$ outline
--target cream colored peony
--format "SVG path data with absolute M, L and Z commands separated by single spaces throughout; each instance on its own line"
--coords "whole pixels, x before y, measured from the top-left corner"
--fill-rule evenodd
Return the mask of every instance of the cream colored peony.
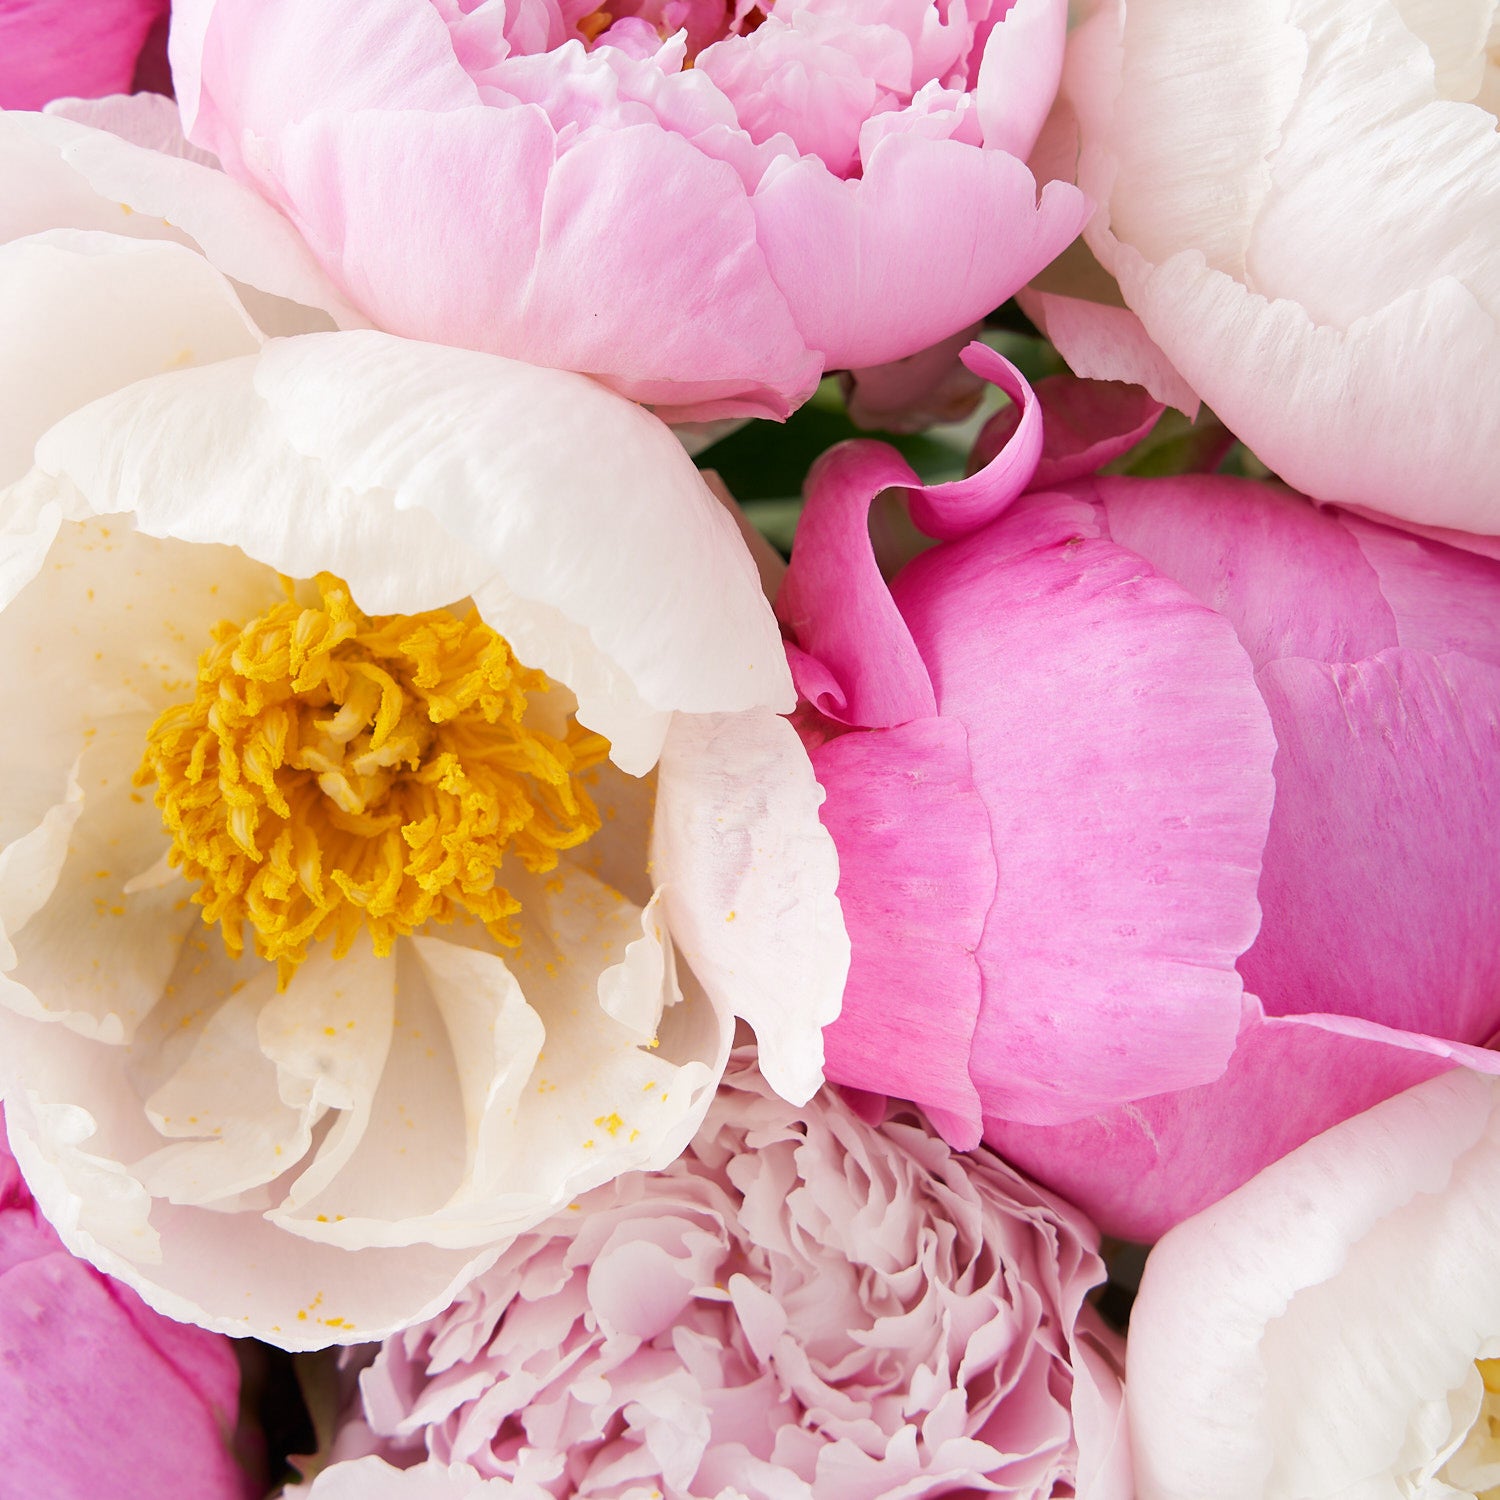
M 68 1243 L 172 1316 L 294 1347 L 376 1338 L 438 1308 L 512 1236 L 622 1171 L 666 1165 L 691 1138 L 723 1069 L 738 1016 L 756 1027 L 768 1076 L 790 1099 L 805 1100 L 821 1081 L 821 1027 L 835 1014 L 848 955 L 817 786 L 784 712 L 794 698 L 774 621 L 737 530 L 665 426 L 586 378 L 334 325 L 354 322 L 283 222 L 206 163 L 52 116 L 0 116 L 0 152 L 13 188 L 0 212 L 0 402 L 7 412 L 0 475 L 0 1053 L 12 1145 L 37 1197 Z M 93 117 L 167 145 L 171 121 L 155 106 L 110 102 Z
M 1493 1253 L 1500 1226 L 1500 1080 L 1455 1071 L 1399 1094 L 1313 1138 L 1214 1206 L 1171 1230 L 1151 1252 L 1132 1315 L 1127 1353 L 1127 1400 L 1139 1500 L 1490 1500 L 1500 1493 L 1500 1286 Z
M 1500 200 L 1500 7 L 1487 0 L 1092 0 L 1070 38 L 1062 94 L 1034 166 L 1076 180 L 1097 206 L 1084 238 L 1109 276 L 1075 252 L 1041 277 L 1027 303 L 1078 374 L 1144 383 L 1160 398 L 1191 408 L 1199 396 L 1283 479 L 1320 500 L 1354 503 L 1430 526 L 1500 533 Z

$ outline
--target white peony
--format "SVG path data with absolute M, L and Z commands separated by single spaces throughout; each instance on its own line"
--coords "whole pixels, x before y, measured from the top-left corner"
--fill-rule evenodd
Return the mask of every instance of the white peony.
M 0 116 L 10 194 L 0 221 L 0 401 L 7 413 L 0 466 L 0 1059 L 13 1149 L 65 1242 L 175 1317 L 296 1347 L 375 1338 L 437 1309 L 513 1235 L 622 1171 L 666 1165 L 692 1137 L 724 1066 L 738 1016 L 756 1027 L 768 1078 L 799 1102 L 821 1081 L 821 1027 L 835 1014 L 848 956 L 818 788 L 784 712 L 795 700 L 775 625 L 737 530 L 665 426 L 583 377 L 359 330 L 302 332 L 353 322 L 284 223 L 210 166 L 52 116 Z M 110 102 L 99 116 L 149 139 L 168 133 L 158 106 Z
M 1026 302 L 1078 374 L 1140 382 L 1161 399 L 1193 408 L 1197 394 L 1282 478 L 1315 498 L 1372 508 L 1422 524 L 1490 534 L 1500 531 L 1500 488 L 1494 477 L 1500 430 L 1500 9 L 1493 0 L 1093 0 L 1070 37 L 1062 93 L 1034 167 L 1076 179 L 1097 206 L 1084 237 L 1108 276 L 1074 252 L 1041 277 Z
M 1500 1494 L 1500 1282 L 1495 1249 L 1500 1235 L 1500 1081 L 1456 1071 L 1394 1097 L 1314 1138 L 1211 1208 L 1172 1229 L 1151 1252 L 1133 1312 L 1127 1349 L 1127 1399 L 1139 1500 L 1457 1500 Z

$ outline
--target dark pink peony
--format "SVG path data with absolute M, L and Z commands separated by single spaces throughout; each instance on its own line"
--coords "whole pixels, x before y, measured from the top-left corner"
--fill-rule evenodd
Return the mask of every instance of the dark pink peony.
M 921 1102 L 958 1145 L 984 1139 L 1082 1206 L 1109 1231 L 1145 1239 L 1222 1195 L 1315 1132 L 1457 1062 L 1500 1072 L 1500 1055 L 1483 1049 L 1500 1027 L 1500 562 L 1339 511 L 1322 511 L 1283 487 L 1218 477 L 1107 478 L 1093 472 L 1148 428 L 1159 408 L 1130 387 L 1048 382 L 1041 405 L 998 357 L 981 348 L 969 357 L 1013 392 L 1020 411 L 980 443 L 989 465 L 966 481 L 925 490 L 891 449 L 851 443 L 820 460 L 778 610 L 791 633 L 806 739 L 828 798 L 822 815 L 840 849 L 840 894 L 855 951 L 843 1014 L 825 1036 L 831 1079 Z M 886 585 L 876 569 L 864 524 L 870 500 L 887 486 L 910 487 L 915 522 L 940 541 Z

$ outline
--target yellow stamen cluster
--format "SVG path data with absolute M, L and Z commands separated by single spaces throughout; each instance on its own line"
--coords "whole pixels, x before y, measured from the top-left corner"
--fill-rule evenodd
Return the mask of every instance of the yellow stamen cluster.
M 383 955 L 402 934 L 468 912 L 504 945 L 519 942 L 511 920 L 520 905 L 496 880 L 508 854 L 534 873 L 553 869 L 560 851 L 581 844 L 600 828 L 598 813 L 575 777 L 607 755 L 607 741 L 570 721 L 562 739 L 526 724 L 528 694 L 547 690 L 545 675 L 519 665 L 506 642 L 473 612 L 366 617 L 341 581 L 325 573 L 315 580 L 320 602 L 305 607 L 292 596 L 244 626 L 221 621 L 200 661 L 195 697 L 164 712 L 151 728 L 137 784 L 156 783 L 155 799 L 174 842 L 169 860 L 197 885 L 205 922 L 220 924 L 228 949 L 239 955 L 248 924 L 258 953 L 279 964 L 283 986 L 314 941 L 332 940 L 336 956 L 346 953 L 363 927 Z

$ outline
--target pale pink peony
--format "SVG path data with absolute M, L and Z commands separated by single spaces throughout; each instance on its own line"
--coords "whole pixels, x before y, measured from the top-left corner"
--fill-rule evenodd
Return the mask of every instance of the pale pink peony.
M 825 1035 L 830 1079 L 920 1102 L 956 1144 L 985 1139 L 1117 1233 L 1150 1239 L 1326 1126 L 1459 1061 L 1500 1072 L 1500 1054 L 1484 1050 L 1500 1023 L 1500 562 L 1341 512 L 1319 510 L 1280 486 L 1201 475 L 1154 480 L 1096 477 L 1094 470 L 1146 430 L 1160 409 L 1138 389 L 1065 381 L 1043 385 L 1043 403 L 988 349 L 968 356 L 1015 395 L 1019 408 L 979 444 L 988 466 L 968 480 L 924 489 L 892 449 L 866 442 L 836 448 L 815 468 L 790 570 L 778 601 L 805 710 L 802 719 L 840 858 L 840 896 L 854 949 L 843 1013 Z M 917 526 L 941 540 L 886 585 L 875 566 L 865 520 L 873 496 L 906 485 Z
M 1079 375 L 1137 381 L 1190 410 L 1200 396 L 1276 473 L 1311 496 L 1422 522 L 1488 534 L 1500 531 L 1495 455 L 1500 442 L 1500 13 L 1491 0 L 1085 0 L 1069 42 L 1061 99 L 1032 166 L 1077 181 L 1096 207 L 1085 238 L 1107 274 L 1072 255 L 1027 295 L 1026 304 Z
M 430 1459 L 506 1479 L 524 1500 L 589 1495 L 831 1500 L 979 1492 L 1016 1496 L 1127 1497 L 1128 1451 L 1120 1421 L 1119 1343 L 1084 1300 L 1103 1275 L 1094 1231 L 1080 1215 L 991 1156 L 957 1157 L 906 1108 L 877 1130 L 826 1091 L 800 1110 L 775 1097 L 741 1051 L 694 1145 L 666 1171 L 620 1178 L 523 1236 L 443 1314 L 391 1339 L 361 1379 L 362 1407 L 344 1432 L 341 1448 L 373 1447 L 398 1464 Z
M 1065 0 L 884 0 L 856 7 L 843 0 L 619 0 L 595 7 L 587 0 L 187 0 L 174 10 L 173 66 L 188 134 L 285 211 L 350 298 L 383 329 L 587 372 L 676 419 L 785 415 L 809 394 L 824 369 L 871 367 L 912 354 L 961 330 L 1012 294 L 1077 235 L 1087 208 L 1070 183 L 1038 188 L 1024 162 L 1056 90 L 1066 12 Z
M 8 1148 L 0 1118 L 0 1439 L 6 1495 L 68 1500 L 108 1496 L 110 1500 L 247 1500 L 254 1490 L 230 1449 L 238 1412 L 239 1370 L 229 1339 L 167 1319 L 148 1308 L 131 1290 L 70 1255 L 42 1216 Z
M 169 0 L 0 0 L 0 109 L 36 109 L 61 96 L 92 98 L 142 87 L 166 86 L 165 31 Z

